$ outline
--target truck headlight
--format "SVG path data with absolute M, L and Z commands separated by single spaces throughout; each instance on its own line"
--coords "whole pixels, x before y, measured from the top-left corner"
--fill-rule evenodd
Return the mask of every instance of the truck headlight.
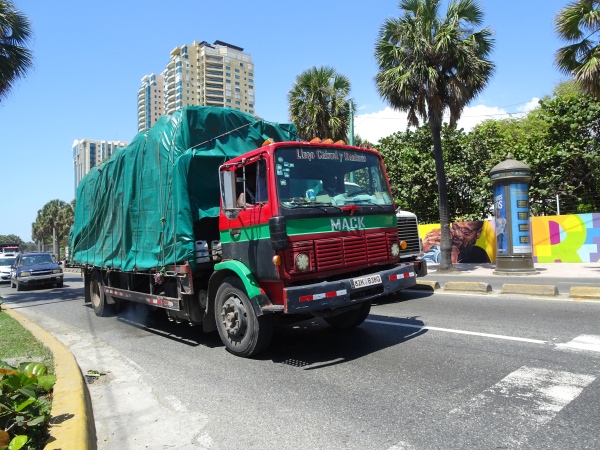
M 54 269 L 53 271 L 53 275 L 54 274 L 62 273 L 62 269 Z
M 295 262 L 296 269 L 300 271 L 305 271 L 308 269 L 310 264 L 310 260 L 308 256 L 304 253 L 300 253 L 296 255 Z
M 391 255 L 395 258 L 399 256 L 400 252 L 400 247 L 398 243 L 397 242 L 393 242 L 395 243 L 392 243 L 390 249 L 391 251 Z
M 27 271 L 22 271 L 24 272 L 20 272 L 19 276 L 23 277 L 27 277 L 31 276 L 31 272 Z

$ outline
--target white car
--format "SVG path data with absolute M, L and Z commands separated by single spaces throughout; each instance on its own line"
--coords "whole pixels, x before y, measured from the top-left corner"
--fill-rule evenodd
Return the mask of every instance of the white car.
M 0 282 L 10 282 L 11 267 L 14 263 L 16 258 L 15 256 L 0 256 Z

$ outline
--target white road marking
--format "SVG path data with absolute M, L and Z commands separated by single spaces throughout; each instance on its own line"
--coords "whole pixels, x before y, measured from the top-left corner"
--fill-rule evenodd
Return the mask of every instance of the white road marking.
M 600 336 L 590 335 L 581 335 L 567 343 L 561 344 L 556 344 L 556 347 L 562 349 L 579 350 L 600 352 Z
M 584 388 L 594 381 L 596 377 L 591 375 L 581 374 L 523 366 L 510 374 L 490 388 L 473 398 L 464 405 L 451 411 L 451 415 L 464 420 L 480 420 L 484 415 L 492 418 L 491 423 L 503 428 L 506 424 L 498 423 L 498 418 L 504 418 L 510 422 L 511 437 L 505 437 L 515 444 L 519 444 L 538 427 L 545 424 L 551 420 L 568 404 L 581 394 Z
M 546 344 L 548 341 L 533 339 L 502 335 L 484 333 L 461 330 L 442 328 L 436 327 L 415 325 L 395 322 L 381 321 L 377 320 L 367 319 L 365 322 L 387 325 L 420 329 L 453 333 L 500 339 L 524 342 L 539 344 Z

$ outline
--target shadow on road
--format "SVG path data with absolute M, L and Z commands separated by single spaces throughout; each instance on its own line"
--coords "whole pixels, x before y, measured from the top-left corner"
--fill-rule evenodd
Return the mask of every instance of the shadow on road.
M 16 309 L 55 303 L 61 303 L 78 300 L 82 301 L 83 289 L 79 288 L 69 288 L 69 284 L 64 284 L 63 288 L 29 287 L 22 291 L 16 291 L 16 289 L 11 289 L 6 297 L 6 292 L 3 293 L 3 302 L 12 309 Z
M 314 370 L 348 362 L 402 343 L 415 338 L 428 331 L 418 327 L 424 326 L 422 321 L 415 319 L 399 319 L 371 314 L 368 318 L 367 322 L 356 328 L 348 330 L 340 330 L 332 328 L 321 319 L 312 319 L 292 325 L 278 327 L 270 348 L 258 359 L 270 359 L 274 362 L 299 367 L 305 370 Z M 411 327 L 394 326 L 390 327 L 369 323 L 369 320 L 385 321 L 391 323 L 408 323 Z

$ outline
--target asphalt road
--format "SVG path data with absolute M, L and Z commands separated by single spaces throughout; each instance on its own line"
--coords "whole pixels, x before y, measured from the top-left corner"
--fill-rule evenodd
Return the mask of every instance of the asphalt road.
M 216 334 L 205 335 L 197 328 L 171 323 L 136 306 L 114 317 L 98 318 L 82 300 L 82 282 L 76 274 L 66 274 L 65 288 L 18 292 L 0 284 L 0 293 L 8 306 L 25 315 L 44 315 L 103 343 L 131 361 L 143 378 L 163 401 L 191 417 L 200 415 L 207 420 L 189 422 L 195 428 L 195 440 L 182 442 L 174 432 L 169 448 L 256 449 L 375 449 L 600 448 L 598 425 L 600 421 L 600 302 L 581 302 L 505 296 L 497 297 L 416 292 L 406 292 L 374 305 L 366 322 L 355 330 L 339 332 L 317 319 L 279 328 L 271 348 L 258 359 L 240 359 L 227 353 Z M 99 350 L 94 369 L 108 371 Z M 159 421 L 147 430 L 147 434 L 165 432 Z M 104 448 L 126 448 L 108 439 Z

